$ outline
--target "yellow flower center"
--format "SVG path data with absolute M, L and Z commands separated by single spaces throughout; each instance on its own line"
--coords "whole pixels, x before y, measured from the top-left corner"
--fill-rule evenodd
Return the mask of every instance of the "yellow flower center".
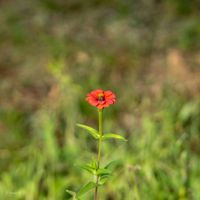
M 98 100 L 100 101 L 104 101 L 104 95 L 105 94 L 101 93 L 99 94 L 98 95 Z

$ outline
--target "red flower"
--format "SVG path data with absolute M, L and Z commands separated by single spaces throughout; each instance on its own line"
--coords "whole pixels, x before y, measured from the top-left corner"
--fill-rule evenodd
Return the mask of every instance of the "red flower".
M 103 91 L 102 89 L 98 89 L 93 91 L 87 95 L 86 101 L 93 106 L 96 106 L 97 108 L 102 109 L 111 105 L 115 103 L 116 101 L 116 97 L 114 93 L 108 90 L 109 91 Z

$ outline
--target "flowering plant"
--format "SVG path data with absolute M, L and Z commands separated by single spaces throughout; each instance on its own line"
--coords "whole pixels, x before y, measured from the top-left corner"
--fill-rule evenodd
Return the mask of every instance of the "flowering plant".
M 104 185 L 109 177 L 110 177 L 112 172 L 111 173 L 110 166 L 111 166 L 113 161 L 112 161 L 102 168 L 100 165 L 101 155 L 101 151 L 102 143 L 104 140 L 111 139 L 117 139 L 125 141 L 128 141 L 122 136 L 117 134 L 111 133 L 105 133 L 104 135 L 103 128 L 103 109 L 108 107 L 116 102 L 116 95 L 112 92 L 110 90 L 106 91 L 103 91 L 102 89 L 98 89 L 91 92 L 87 95 L 86 100 L 89 104 L 96 107 L 98 111 L 98 117 L 99 125 L 98 130 L 95 129 L 89 126 L 82 124 L 77 124 L 77 126 L 87 131 L 94 139 L 98 140 L 97 160 L 89 164 L 83 165 L 82 168 L 86 170 L 92 174 L 95 178 L 95 182 L 91 181 L 82 187 L 79 191 L 75 192 L 68 190 L 66 191 L 70 194 L 71 194 L 74 200 L 81 200 L 82 196 L 87 192 L 93 189 L 94 189 L 94 200 L 98 200 L 98 187 Z

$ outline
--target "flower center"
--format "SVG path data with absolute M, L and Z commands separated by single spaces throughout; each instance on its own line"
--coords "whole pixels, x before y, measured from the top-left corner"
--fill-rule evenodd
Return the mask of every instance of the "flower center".
M 105 100 L 104 95 L 105 94 L 102 93 L 98 94 L 98 100 L 100 101 L 104 101 Z

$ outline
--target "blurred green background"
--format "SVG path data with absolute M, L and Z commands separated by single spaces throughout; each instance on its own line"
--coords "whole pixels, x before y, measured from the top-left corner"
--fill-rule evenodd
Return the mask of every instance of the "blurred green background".
M 85 95 L 93 89 L 109 89 L 117 94 L 117 104 L 105 110 L 104 115 L 104 129 L 118 133 L 128 138 L 128 143 L 112 141 L 104 143 L 102 165 L 111 160 L 118 160 L 114 175 L 106 185 L 100 189 L 100 200 L 200 200 L 200 52 L 200 2 L 196 0 L 120 0 L 27 0 L 0 0 L 0 163 L 0 200 L 64 200 L 69 198 L 65 189 L 78 190 L 81 185 L 91 179 L 90 175 L 80 169 L 77 165 L 87 162 L 96 157 L 96 143 L 83 131 L 76 127 L 76 123 L 83 123 L 97 127 L 97 111 L 85 102 Z M 92 193 L 87 193 L 85 200 L 92 200 Z

